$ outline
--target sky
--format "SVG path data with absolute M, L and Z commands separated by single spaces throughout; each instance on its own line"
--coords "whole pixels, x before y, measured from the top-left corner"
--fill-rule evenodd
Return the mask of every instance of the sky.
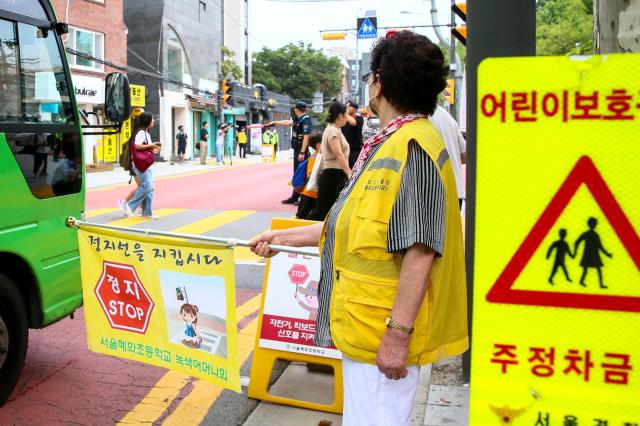
M 332 1 L 288 0 L 249 0 L 250 5 L 249 42 L 251 51 L 255 52 L 260 50 L 265 46 L 274 50 L 292 42 L 310 43 L 316 48 L 326 49 L 343 46 L 356 49 L 355 31 L 351 31 L 345 40 L 325 41 L 321 39 L 320 30 L 326 30 L 355 28 L 357 17 L 364 17 L 366 11 L 375 9 L 379 27 L 387 26 L 394 27 L 431 24 L 430 9 L 432 0 L 336 0 Z M 449 24 L 451 0 L 437 0 L 438 13 L 440 24 Z M 370 50 L 373 41 L 361 40 L 357 43 L 359 53 Z M 436 37 L 432 29 L 422 28 L 415 31 L 427 36 L 437 43 Z M 442 32 L 448 39 L 451 30 L 447 27 L 441 27 Z

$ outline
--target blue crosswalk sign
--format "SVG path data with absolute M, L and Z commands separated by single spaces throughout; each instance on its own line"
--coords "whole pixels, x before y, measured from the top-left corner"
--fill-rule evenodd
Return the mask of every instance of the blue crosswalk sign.
M 358 21 L 358 33 L 357 35 L 358 39 L 373 39 L 377 38 L 377 27 L 376 29 L 377 22 L 375 22 L 376 18 L 360 18 Z M 375 21 L 372 23 L 372 19 Z

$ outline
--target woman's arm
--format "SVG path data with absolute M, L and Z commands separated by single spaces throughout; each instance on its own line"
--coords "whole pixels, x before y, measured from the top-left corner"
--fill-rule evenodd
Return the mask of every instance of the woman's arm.
M 277 245 L 283 245 L 293 247 L 299 247 L 318 246 L 323 226 L 323 222 L 315 224 L 301 227 L 291 228 L 280 230 L 273 230 L 265 232 L 252 239 L 249 244 L 252 252 L 262 257 L 271 257 L 278 253 L 278 252 L 271 249 L 270 244 Z
M 157 143 L 152 143 L 150 144 L 134 144 L 136 150 L 140 151 L 145 150 L 155 149 L 158 148 L 158 150 L 161 146 L 161 144 Z
M 336 161 L 345 174 L 350 178 L 351 170 L 349 166 L 348 161 L 345 157 L 342 151 L 341 144 L 341 138 L 338 136 L 333 136 L 329 141 L 328 145 L 330 149 L 335 156 L 336 157 Z
M 293 124 L 293 120 L 289 119 L 285 120 L 282 120 L 272 121 L 268 123 L 267 124 L 266 126 L 276 125 L 281 126 L 292 126 Z

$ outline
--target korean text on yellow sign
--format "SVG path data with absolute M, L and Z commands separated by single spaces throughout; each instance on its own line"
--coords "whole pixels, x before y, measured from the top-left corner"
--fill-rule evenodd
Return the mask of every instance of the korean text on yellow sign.
M 238 392 L 240 388 L 235 295 L 233 251 L 224 247 L 190 243 L 174 239 L 156 239 L 133 236 L 116 232 L 88 228 L 78 230 L 82 273 L 84 306 L 88 345 L 92 351 L 147 363 L 181 372 Z
M 145 86 L 140 85 L 136 85 L 130 84 L 130 103 L 132 107 L 137 107 L 135 106 L 144 107 L 145 105 Z
M 640 199 L 638 195 L 640 138 L 640 55 L 630 54 L 578 58 L 556 57 L 488 59 L 480 65 L 478 76 L 478 134 L 474 266 L 474 303 L 470 425 L 596 425 L 619 426 L 640 424 L 640 285 Z

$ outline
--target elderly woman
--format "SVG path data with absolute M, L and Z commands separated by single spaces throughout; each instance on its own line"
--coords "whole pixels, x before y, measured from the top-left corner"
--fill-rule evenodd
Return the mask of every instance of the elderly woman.
M 371 72 L 365 76 L 370 98 L 368 108 L 379 117 L 381 130 L 365 144 L 348 182 L 323 224 L 264 233 L 251 241 L 253 252 L 268 257 L 276 254 L 269 245 L 308 246 L 319 244 L 321 252 L 321 277 L 318 290 L 319 306 L 317 321 L 316 344 L 324 346 L 335 344 L 343 353 L 344 407 L 343 425 L 399 425 L 408 423 L 417 386 L 419 366 L 464 352 L 468 348 L 465 273 L 461 223 L 454 175 L 443 141 L 427 118 L 435 109 L 437 96 L 445 87 L 446 68 L 442 51 L 426 37 L 408 32 L 391 33 L 376 44 L 372 51 Z

